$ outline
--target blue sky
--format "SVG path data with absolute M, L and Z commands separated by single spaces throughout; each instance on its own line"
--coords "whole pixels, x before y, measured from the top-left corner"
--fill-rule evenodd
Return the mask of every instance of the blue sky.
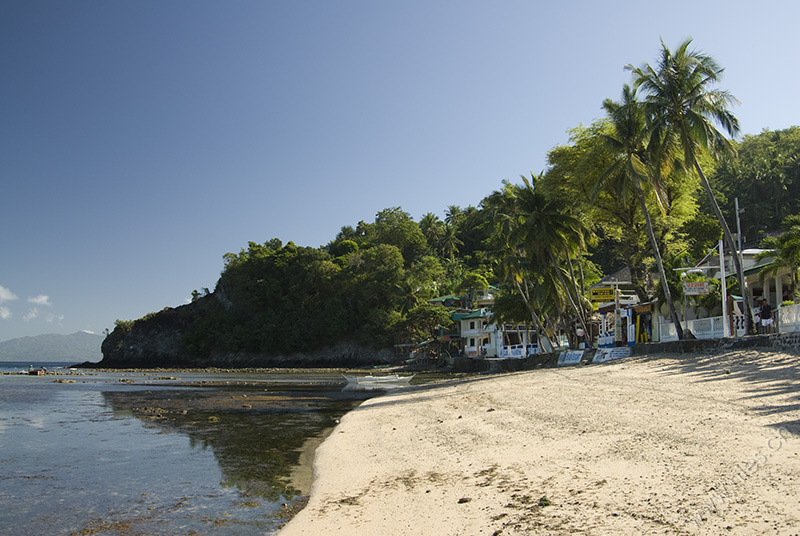
M 0 0 L 0 308 L 0 341 L 27 335 L 112 330 L 115 319 L 130 319 L 187 301 L 193 289 L 213 288 L 223 265 L 221 255 L 273 237 L 313 247 L 328 243 L 343 225 L 372 220 L 378 210 L 400 205 L 417 220 L 428 211 L 442 216 L 448 205 L 476 205 L 505 179 L 545 169 L 547 150 L 567 141 L 567 130 L 600 117 L 602 99 L 617 96 L 630 78 L 623 65 L 655 61 L 662 38 L 672 49 L 686 36 L 726 68 L 723 85 L 742 102 L 735 110 L 745 134 L 800 124 L 800 56 L 795 27 L 800 17 L 800 3 L 725 1 L 621 2 L 335 1 L 32 1 Z

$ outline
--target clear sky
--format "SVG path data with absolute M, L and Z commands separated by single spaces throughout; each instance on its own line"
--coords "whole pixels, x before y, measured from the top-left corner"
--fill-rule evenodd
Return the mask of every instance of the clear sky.
M 742 102 L 735 110 L 745 134 L 800 124 L 800 50 L 796 32 L 800 1 L 697 1 L 646 2 L 592 1 L 296 1 L 0 0 L 0 341 L 27 335 L 112 330 L 115 319 L 133 319 L 155 310 L 186 303 L 193 289 L 213 288 L 223 266 L 222 255 L 274 237 L 308 246 L 326 245 L 344 225 L 373 220 L 377 211 L 399 205 L 417 220 L 428 211 L 443 217 L 448 205 L 473 206 L 508 179 L 545 169 L 547 150 L 568 140 L 566 130 L 602 117 L 601 100 L 616 97 L 630 77 L 623 65 L 656 61 L 661 37 L 671 49 L 687 37 L 726 68 L 723 85 Z

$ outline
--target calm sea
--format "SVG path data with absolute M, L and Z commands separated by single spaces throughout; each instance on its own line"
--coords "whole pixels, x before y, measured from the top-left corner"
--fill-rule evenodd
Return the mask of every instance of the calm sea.
M 299 506 L 307 484 L 295 478 L 300 458 L 343 414 L 374 393 L 344 391 L 337 374 L 274 374 L 120 373 L 60 370 L 56 363 L 44 363 L 51 375 L 0 374 L 0 536 L 77 535 L 221 535 L 230 536 L 275 534 L 292 506 Z M 0 363 L 0 371 L 27 371 L 29 363 Z

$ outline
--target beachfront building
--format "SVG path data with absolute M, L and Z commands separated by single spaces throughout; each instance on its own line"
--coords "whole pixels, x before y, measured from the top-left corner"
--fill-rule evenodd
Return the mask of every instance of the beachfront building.
M 456 330 L 442 336 L 447 338 L 458 355 L 474 358 L 523 358 L 538 351 L 535 335 L 527 324 L 514 325 L 510 324 L 500 325 L 494 322 L 491 307 L 494 303 L 497 288 L 491 286 L 486 289 L 472 289 L 464 296 L 448 295 L 429 300 L 432 303 L 438 303 L 452 309 L 451 317 Z
M 787 270 L 780 271 L 776 274 L 765 277 L 761 276 L 762 269 L 774 259 L 768 258 L 757 261 L 756 256 L 765 250 L 754 248 L 748 248 L 741 251 L 741 259 L 745 280 L 752 301 L 751 306 L 756 328 L 760 331 L 758 312 L 764 298 L 773 307 L 775 323 L 772 333 L 783 332 L 800 331 L 800 306 L 794 305 L 781 306 L 783 302 L 790 299 L 791 275 Z M 723 319 L 722 303 L 710 309 L 695 305 L 694 299 L 684 300 L 681 321 L 685 330 L 689 330 L 697 338 L 720 338 L 726 336 L 742 336 L 746 334 L 746 324 L 743 314 L 742 297 L 728 292 L 726 323 Z M 708 255 L 694 266 L 682 269 L 687 273 L 700 272 L 708 278 L 721 280 L 723 273 L 727 279 L 737 276 L 731 253 L 725 252 L 724 267 L 720 264 L 719 254 L 715 251 Z M 674 328 L 667 317 L 666 305 L 662 304 L 660 309 L 661 317 L 660 337 L 662 341 L 676 340 L 677 336 Z
M 628 267 L 623 267 L 602 279 L 590 288 L 590 300 L 596 308 L 596 315 L 592 316 L 598 320 L 597 333 L 597 343 L 599 347 L 609 347 L 622 344 L 634 343 L 638 339 L 643 339 L 647 332 L 639 317 L 639 333 L 636 332 L 637 316 L 637 307 L 640 315 L 651 314 L 653 305 L 649 303 L 639 307 L 640 302 L 632 282 L 631 272 Z M 619 305 L 620 321 L 617 325 L 616 316 Z
M 480 308 L 458 316 L 461 328 L 461 336 L 463 344 L 463 355 L 469 357 L 496 357 L 496 338 L 494 326 L 491 322 L 491 313 L 485 308 Z

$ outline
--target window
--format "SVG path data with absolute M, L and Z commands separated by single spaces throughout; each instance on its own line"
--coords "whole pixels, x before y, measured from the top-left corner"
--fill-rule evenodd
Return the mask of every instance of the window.
M 470 347 L 474 347 L 475 345 L 475 340 L 474 338 L 470 338 L 469 341 L 469 345 Z
M 475 323 L 474 321 L 470 321 L 470 328 L 468 329 L 473 330 L 475 329 Z

